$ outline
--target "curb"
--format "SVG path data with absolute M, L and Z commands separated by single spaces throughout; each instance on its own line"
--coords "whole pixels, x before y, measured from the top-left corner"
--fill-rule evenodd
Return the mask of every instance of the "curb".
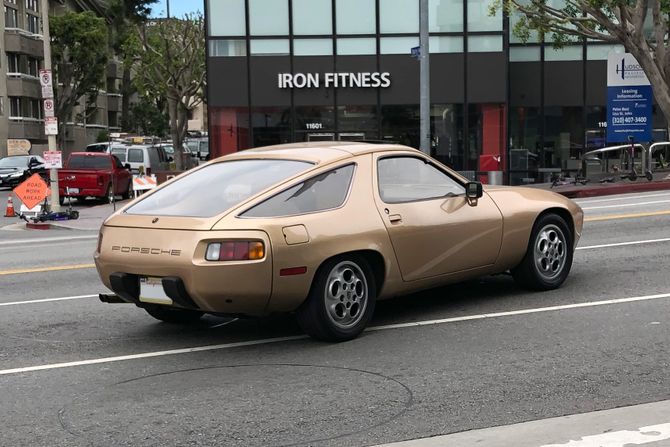
M 591 187 L 587 186 L 577 187 L 578 186 L 560 189 L 556 188 L 549 190 L 565 196 L 569 198 L 584 198 L 620 194 L 655 191 L 670 190 L 670 181 L 653 181 L 642 183 L 631 183 L 611 184 L 595 186 Z

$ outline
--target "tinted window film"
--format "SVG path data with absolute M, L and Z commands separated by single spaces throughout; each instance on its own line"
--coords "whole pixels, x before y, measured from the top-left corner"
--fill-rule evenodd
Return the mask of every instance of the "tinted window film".
M 378 160 L 377 169 L 380 196 L 385 203 L 396 203 L 447 197 L 464 194 L 465 190 L 463 186 L 433 165 L 421 159 L 413 157 L 389 157 Z
M 220 214 L 228 209 L 241 203 L 250 197 L 276 184 L 310 168 L 312 164 L 307 162 L 288 160 L 239 160 L 213 164 L 181 177 L 130 207 L 126 212 L 130 214 L 199 217 L 210 217 Z
M 82 155 L 80 156 L 72 156 L 69 160 L 68 168 L 95 169 L 111 169 L 112 167 L 111 162 L 109 157 L 105 156 L 88 156 Z
M 347 165 L 311 178 L 280 193 L 243 213 L 243 217 L 274 217 L 317 212 L 340 207 L 344 202 L 347 196 L 354 170 L 354 165 Z
M 137 162 L 142 163 L 144 162 L 143 151 L 140 149 L 130 149 L 128 150 L 127 161 L 130 162 Z

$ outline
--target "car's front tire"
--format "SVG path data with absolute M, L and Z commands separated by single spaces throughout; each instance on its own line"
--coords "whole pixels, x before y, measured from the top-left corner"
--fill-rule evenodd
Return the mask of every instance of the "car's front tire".
M 161 321 L 174 324 L 189 324 L 197 322 L 203 316 L 202 312 L 184 309 L 179 309 L 161 305 L 146 304 L 143 307 L 146 312 L 153 317 Z
M 308 298 L 297 311 L 297 319 L 300 326 L 306 333 L 314 338 L 325 341 L 338 342 L 349 340 L 357 337 L 366 327 L 374 311 L 377 289 L 371 267 L 365 258 L 355 255 L 345 255 L 327 261 L 320 267 L 315 276 Z
M 564 282 L 570 271 L 573 259 L 573 245 L 574 237 L 563 217 L 553 213 L 549 213 L 541 216 L 534 224 L 526 254 L 520 264 L 511 270 L 512 275 L 517 283 L 523 287 L 533 290 L 549 290 L 557 288 Z

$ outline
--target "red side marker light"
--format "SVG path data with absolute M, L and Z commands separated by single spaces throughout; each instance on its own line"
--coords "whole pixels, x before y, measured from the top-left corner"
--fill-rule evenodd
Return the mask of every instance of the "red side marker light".
M 280 276 L 291 276 L 304 274 L 308 271 L 306 266 L 301 266 L 303 267 L 296 267 L 281 269 L 280 272 Z

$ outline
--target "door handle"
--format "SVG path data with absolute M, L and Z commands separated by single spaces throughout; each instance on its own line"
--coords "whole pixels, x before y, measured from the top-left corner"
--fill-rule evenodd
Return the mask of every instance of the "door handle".
M 399 222 L 403 219 L 402 218 L 400 214 L 392 214 L 388 216 L 390 217 L 389 218 L 390 222 Z

